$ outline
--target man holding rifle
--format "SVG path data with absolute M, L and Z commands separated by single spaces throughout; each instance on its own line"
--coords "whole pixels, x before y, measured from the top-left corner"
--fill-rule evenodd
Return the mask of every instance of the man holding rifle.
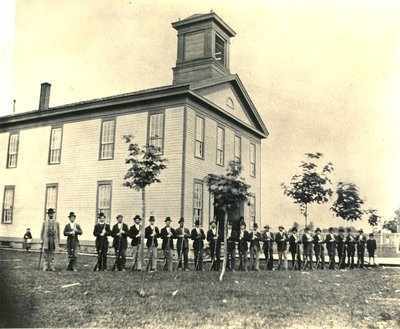
M 202 271 L 203 269 L 203 252 L 205 235 L 203 229 L 199 228 L 200 223 L 198 219 L 195 222 L 195 227 L 192 231 L 191 234 L 191 238 L 193 241 L 194 256 L 195 268 L 196 271 Z
M 177 269 L 182 269 L 183 266 L 183 271 L 189 271 L 188 264 L 188 260 L 189 244 L 188 239 L 191 235 L 189 229 L 184 227 L 184 218 L 180 218 L 179 222 L 179 226 L 175 231 L 175 235 L 177 239 L 178 260 Z M 183 259 L 183 263 L 184 265 L 182 266 L 182 257 Z
M 324 250 L 325 250 L 324 246 L 325 240 L 321 233 L 321 229 L 317 228 L 315 231 L 315 235 L 313 237 L 314 251 L 316 259 L 316 269 L 320 268 L 324 270 L 325 263 L 324 256 Z
M 264 231 L 262 235 L 263 245 L 263 250 L 266 264 L 265 265 L 265 270 L 273 270 L 273 247 L 274 237 L 272 233 L 270 232 L 270 228 L 269 224 L 264 226 Z
M 43 222 L 41 232 L 42 249 L 41 252 L 44 251 L 44 258 L 43 271 L 49 271 L 47 270 L 55 271 L 54 262 L 54 253 L 59 247 L 60 234 L 59 223 L 55 219 L 55 211 L 53 208 L 49 208 L 47 212 L 47 219 Z M 40 267 L 40 259 L 39 260 L 39 269 Z
M 112 229 L 111 235 L 114 239 L 113 240 L 113 245 L 115 252 L 116 260 L 113 269 L 113 271 L 116 267 L 118 271 L 125 271 L 126 253 L 128 245 L 127 241 L 127 237 L 129 234 L 129 229 L 127 224 L 123 223 L 123 216 L 121 215 L 116 216 L 117 222 Z
M 253 227 L 253 231 L 249 234 L 250 246 L 251 267 L 252 270 L 259 271 L 259 256 L 261 249 L 260 241 L 261 239 L 261 234 L 258 230 L 258 224 L 254 222 Z
M 133 218 L 134 222 L 134 223 L 130 228 L 129 232 L 129 236 L 132 240 L 131 239 L 131 244 L 133 248 L 133 253 L 134 263 L 132 269 L 133 272 L 137 267 L 137 271 L 141 271 L 142 267 L 140 256 L 141 248 L 141 218 L 138 214 Z
M 160 235 L 159 229 L 155 225 L 155 217 L 150 215 L 149 220 L 150 225 L 146 227 L 145 230 L 146 245 L 148 249 L 148 263 L 146 267 L 148 269 L 150 265 L 150 272 L 158 271 L 157 270 L 156 266 L 157 264 L 157 254 L 158 240 L 157 240 Z
M 165 260 L 164 269 L 166 269 L 169 271 L 173 271 L 172 262 L 173 238 L 175 237 L 175 230 L 171 227 L 170 226 L 171 222 L 171 218 L 170 217 L 166 217 L 165 222 L 165 227 L 161 229 L 160 236 L 163 240 L 162 244 L 162 248 L 164 252 L 164 256 Z
M 101 211 L 98 216 L 99 220 L 99 223 L 95 225 L 93 234 L 96 238 L 95 245 L 96 245 L 96 249 L 98 256 L 98 260 L 96 265 L 93 271 L 103 271 L 107 269 L 107 259 L 108 247 L 109 243 L 107 237 L 111 235 L 111 230 L 110 225 L 105 223 L 106 215 Z
M 207 233 L 207 240 L 209 243 L 209 247 L 212 260 L 212 264 L 210 268 L 210 270 L 212 270 L 219 271 L 220 267 L 220 262 L 221 240 L 221 236 L 215 220 L 212 220 L 210 224 L 211 226 L 210 230 Z
M 76 217 L 75 212 L 70 212 L 68 217 L 71 222 L 65 226 L 64 231 L 64 236 L 67 236 L 67 246 L 68 258 L 69 262 L 67 267 L 67 271 L 77 271 L 76 267 L 77 257 L 77 251 L 79 247 L 79 243 L 78 236 L 82 234 L 82 230 L 79 224 L 75 223 Z

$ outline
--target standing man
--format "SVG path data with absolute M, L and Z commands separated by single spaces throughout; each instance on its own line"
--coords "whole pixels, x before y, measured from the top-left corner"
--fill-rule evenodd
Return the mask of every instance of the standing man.
M 132 269 L 132 271 L 134 271 L 136 266 L 138 271 L 141 271 L 142 266 L 140 257 L 141 253 L 141 217 L 138 215 L 134 215 L 136 216 L 132 219 L 134 220 L 134 224 L 130 227 L 129 232 L 129 236 L 132 240 L 131 241 L 131 245 L 133 248 L 133 253 L 134 263 Z
M 338 232 L 340 232 L 339 233 L 337 237 L 337 248 L 339 260 L 339 270 L 341 269 L 345 269 L 346 267 L 346 245 L 345 241 L 346 239 L 344 235 L 344 229 L 342 228 L 340 228 Z
M 329 264 L 328 269 L 333 270 L 335 269 L 335 256 L 336 250 L 337 238 L 335 234 L 333 233 L 333 229 L 331 226 L 329 229 L 329 232 L 325 239 L 328 253 L 329 259 Z
M 239 270 L 243 271 L 247 271 L 247 256 L 248 248 L 249 234 L 247 230 L 246 229 L 246 225 L 244 221 L 243 220 L 240 224 L 240 230 L 238 236 L 238 241 L 239 261 Z
M 195 270 L 198 271 L 203 271 L 203 252 L 205 236 L 204 230 L 199 227 L 200 223 L 198 219 L 195 222 L 195 227 L 192 231 L 191 234 L 191 238 L 193 241 L 194 256 L 195 266 Z
M 363 233 L 363 230 L 361 229 L 357 232 L 359 232 L 358 236 L 356 237 L 357 249 L 357 262 L 358 268 L 362 268 L 363 269 L 365 268 L 364 261 L 365 247 L 367 242 L 367 238 L 366 237 Z
M 232 222 L 228 221 L 228 225 L 227 230 L 228 228 L 227 235 L 227 260 L 226 269 L 231 271 L 235 271 L 235 260 L 236 246 L 237 236 L 238 238 L 237 232 L 232 229 Z
M 303 245 L 304 268 L 306 268 L 308 263 L 309 270 L 310 269 L 311 271 L 313 267 L 312 264 L 312 248 L 313 238 L 310 232 L 310 228 L 306 227 L 303 235 L 301 238 L 301 243 L 302 241 Z
M 155 226 L 155 217 L 150 215 L 149 220 L 150 225 L 146 227 L 145 230 L 146 245 L 148 249 L 148 262 L 147 267 L 148 269 L 150 265 L 150 272 L 154 272 L 157 271 L 157 256 L 158 238 L 160 234 L 159 228 Z
M 347 254 L 348 260 L 347 267 L 351 269 L 354 269 L 354 262 L 355 248 L 356 240 L 355 242 L 355 237 L 352 235 L 351 228 L 348 228 L 347 231 L 346 243 L 347 249 Z
M 116 218 L 118 222 L 113 226 L 112 230 L 111 235 L 114 239 L 113 240 L 113 246 L 115 250 L 116 261 L 115 262 L 112 270 L 114 271 L 116 267 L 118 271 L 125 271 L 126 253 L 128 245 L 127 241 L 127 237 L 129 234 L 129 228 L 127 224 L 123 223 L 123 216 L 119 214 Z
M 323 237 L 321 233 L 321 229 L 317 228 L 315 231 L 315 235 L 313 237 L 314 250 L 316 258 L 316 269 L 318 269 L 319 264 L 321 269 L 324 269 L 325 264 L 324 255 L 324 244 L 325 242 Z
M 175 234 L 177 238 L 178 261 L 177 268 L 183 269 L 182 268 L 182 257 L 183 259 L 183 265 L 184 263 L 183 270 L 185 271 L 189 271 L 188 265 L 188 261 L 189 243 L 188 239 L 191 235 L 189 229 L 184 227 L 184 218 L 180 218 L 178 224 L 179 222 L 179 227 L 175 230 Z
M 288 237 L 285 231 L 283 226 L 279 226 L 279 230 L 280 231 L 275 234 L 275 240 L 277 244 L 278 256 L 279 259 L 278 270 L 281 269 L 282 261 L 283 258 L 284 265 L 283 270 L 287 270 L 288 266 L 287 255 L 287 245 Z
M 266 264 L 265 267 L 266 270 L 272 270 L 273 268 L 273 247 L 274 237 L 272 233 L 270 232 L 270 228 L 269 224 L 264 226 L 264 231 L 262 235 L 263 245 L 263 250 Z
M 59 249 L 60 234 L 59 223 L 55 219 L 55 215 L 54 217 L 55 212 L 53 208 L 49 208 L 47 212 L 47 219 L 43 222 L 41 231 L 41 235 L 42 247 L 44 251 L 44 262 L 43 271 L 52 270 L 50 271 L 55 271 L 54 262 L 54 252 Z
M 109 246 L 108 238 L 111 234 L 111 230 L 110 225 L 105 223 L 105 219 L 106 217 L 104 213 L 100 212 L 98 216 L 100 222 L 94 226 L 94 230 L 93 234 L 96 238 L 95 244 L 98 256 L 98 261 L 95 270 L 99 271 L 103 271 L 107 269 L 107 262 L 108 244 Z
M 292 270 L 301 270 L 301 260 L 300 249 L 301 239 L 297 232 L 298 232 L 297 227 L 293 227 L 291 230 L 291 234 L 289 238 L 289 252 L 291 253 L 292 259 Z
M 377 248 L 377 244 L 373 233 L 371 233 L 370 235 L 369 233 L 369 238 L 367 242 L 367 247 L 369 258 L 369 263 L 371 266 L 371 259 L 372 257 L 374 267 L 376 266 L 375 259 L 375 252 Z
M 171 227 L 170 226 L 171 222 L 171 218 L 170 217 L 166 217 L 165 222 L 165 227 L 161 229 L 160 236 L 162 239 L 162 248 L 164 252 L 164 257 L 165 261 L 164 268 L 168 271 L 172 271 L 173 269 L 172 258 L 172 251 L 174 248 L 173 239 L 175 236 L 175 230 Z
M 67 271 L 77 271 L 76 267 L 77 257 L 77 251 L 80 246 L 79 244 L 78 235 L 82 235 L 82 230 L 79 224 L 75 223 L 76 217 L 75 212 L 70 212 L 68 218 L 69 216 L 70 223 L 65 226 L 64 231 L 64 236 L 67 236 L 67 246 L 68 258 L 69 262 L 67 267 Z
M 212 269 L 216 271 L 219 271 L 220 265 L 220 258 L 221 240 L 221 236 L 217 229 L 215 220 L 212 220 L 210 224 L 211 227 L 209 231 L 208 229 L 207 236 L 207 240 L 209 243 L 209 247 L 211 255 L 212 261 L 212 265 L 210 269 L 211 270 Z
M 249 236 L 250 244 L 250 254 L 252 266 L 252 270 L 259 271 L 259 256 L 261 249 L 260 241 L 261 239 L 261 234 L 258 230 L 258 224 L 254 222 L 253 226 L 253 230 L 250 234 Z

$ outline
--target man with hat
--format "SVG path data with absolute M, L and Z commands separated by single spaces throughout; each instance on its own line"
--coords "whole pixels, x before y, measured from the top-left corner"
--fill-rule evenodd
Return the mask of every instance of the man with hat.
M 157 255 L 158 239 L 160 235 L 160 233 L 159 229 L 155 224 L 155 217 L 151 215 L 149 218 L 149 223 L 150 223 L 145 229 L 146 246 L 148 249 L 148 262 L 147 267 L 148 269 L 150 265 L 150 272 L 151 272 L 157 271 Z
M 249 234 L 247 230 L 246 229 L 246 225 L 244 221 L 240 221 L 240 229 L 238 233 L 238 242 L 239 262 L 239 270 L 243 271 L 247 271 L 247 258 L 248 248 Z
M 333 232 L 333 228 L 331 227 L 329 228 L 329 232 L 327 235 L 325 239 L 328 253 L 329 259 L 329 264 L 328 268 L 331 270 L 334 270 L 335 268 L 335 258 L 336 248 L 337 238 L 335 234 Z
M 347 251 L 347 257 L 348 261 L 347 263 L 347 267 L 351 269 L 354 269 L 354 265 L 355 247 L 356 241 L 351 231 L 351 228 L 348 228 L 347 231 L 346 241 Z
M 163 269 L 168 271 L 172 271 L 173 269 L 172 258 L 172 251 L 174 248 L 173 240 L 175 237 L 175 230 L 170 226 L 171 222 L 171 218 L 170 217 L 166 217 L 165 222 L 165 227 L 161 229 L 160 236 L 162 239 L 162 248 L 164 252 L 164 257 L 165 261 Z
M 292 270 L 301 270 L 301 256 L 300 249 L 301 239 L 297 232 L 298 232 L 297 228 L 295 225 L 291 230 L 289 238 L 289 252 L 291 253 L 292 259 Z
M 249 235 L 250 245 L 250 251 L 251 269 L 257 271 L 259 271 L 259 256 L 261 249 L 260 241 L 261 239 L 261 234 L 258 230 L 258 224 L 254 222 L 252 231 Z
M 129 234 L 129 228 L 127 224 L 123 222 L 123 217 L 120 213 L 116 218 L 118 222 L 113 226 L 111 234 L 113 238 L 113 245 L 115 252 L 116 259 L 112 270 L 114 271 L 117 268 L 118 271 L 125 271 L 126 253 L 128 245 L 127 238 Z
M 305 270 L 308 264 L 309 268 L 309 269 L 313 269 L 312 260 L 312 251 L 313 237 L 310 232 L 310 228 L 306 227 L 304 232 L 302 236 L 303 252 L 303 256 L 304 268 Z
M 195 222 L 195 227 L 191 232 L 191 239 L 193 240 L 194 258 L 195 264 L 195 268 L 198 272 L 203 270 L 203 252 L 205 236 L 204 230 L 199 227 L 200 223 L 198 219 Z
M 358 268 L 362 268 L 363 269 L 365 268 L 364 261 L 365 247 L 367 242 L 367 238 L 366 237 L 363 233 L 363 230 L 361 229 L 357 232 L 359 233 L 356 238 L 357 248 L 357 260 Z
M 219 271 L 220 267 L 220 253 L 221 245 L 222 233 L 221 235 L 214 219 L 210 223 L 211 228 L 208 230 L 207 235 L 207 240 L 209 243 L 209 247 L 212 260 L 212 265 L 210 269 L 211 270 Z
M 346 245 L 345 241 L 344 230 L 343 228 L 339 228 L 339 233 L 337 237 L 337 248 L 339 260 L 339 269 L 345 269 L 346 267 Z
M 227 235 L 227 256 L 226 269 L 231 271 L 235 271 L 235 261 L 236 245 L 237 237 L 238 237 L 237 233 L 232 227 L 232 222 L 228 220 L 228 225 L 227 230 L 228 228 Z
M 43 222 L 41 232 L 42 249 L 44 250 L 44 258 L 43 271 L 52 270 L 50 271 L 55 271 L 54 262 L 54 252 L 59 249 L 60 234 L 59 223 L 55 219 L 55 211 L 52 207 L 47 210 L 47 219 Z
M 79 224 L 75 223 L 76 217 L 75 212 L 70 212 L 68 217 L 70 221 L 64 228 L 64 236 L 67 236 L 67 246 L 68 258 L 69 262 L 67 267 L 67 271 L 77 271 L 76 267 L 77 257 L 77 251 L 80 246 L 79 245 L 78 235 L 82 235 L 82 230 Z
M 278 266 L 278 270 L 281 269 L 282 261 L 283 260 L 284 265 L 282 269 L 287 270 L 288 266 L 287 255 L 287 246 L 288 236 L 286 232 L 285 233 L 284 228 L 283 226 L 279 226 L 279 230 L 280 231 L 275 234 L 275 240 L 277 244 L 277 248 L 279 261 Z
M 180 218 L 178 222 L 179 223 L 179 227 L 175 230 L 175 236 L 177 239 L 178 262 L 177 267 L 178 269 L 182 269 L 182 257 L 183 259 L 184 266 L 183 270 L 185 271 L 189 271 L 188 262 L 188 258 L 189 246 L 188 237 L 189 239 L 191 235 L 188 228 L 184 227 L 184 218 Z
M 95 244 L 98 255 L 98 260 L 96 265 L 95 270 L 99 271 L 103 271 L 107 269 L 107 256 L 109 243 L 107 237 L 111 235 L 111 230 L 110 225 L 105 223 L 106 216 L 102 211 L 98 215 L 98 223 L 94 226 L 94 230 L 93 234 L 96 238 Z
M 134 224 L 130 227 L 129 232 L 129 236 L 131 239 L 131 245 L 133 248 L 133 253 L 134 263 L 132 269 L 133 271 L 136 267 L 138 271 L 141 271 L 142 266 L 140 257 L 141 251 L 141 217 L 138 215 L 134 215 L 136 216 L 132 219 L 134 220 Z
M 320 266 L 321 269 L 324 269 L 325 264 L 324 257 L 324 245 L 325 241 L 324 238 L 321 233 L 321 229 L 317 228 L 313 237 L 314 250 L 316 259 L 316 270 Z
M 269 224 L 264 226 L 264 231 L 262 235 L 263 246 L 263 250 L 266 264 L 265 265 L 265 270 L 273 270 L 273 247 L 274 237 L 272 233 L 270 232 L 270 228 Z

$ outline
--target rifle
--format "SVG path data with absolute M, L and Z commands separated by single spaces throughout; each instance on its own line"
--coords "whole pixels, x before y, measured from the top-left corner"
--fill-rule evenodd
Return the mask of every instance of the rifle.
M 299 260 L 300 248 L 299 244 L 296 241 L 296 251 L 294 263 L 292 270 L 295 270 L 296 268 L 296 264 L 299 269 L 301 265 L 299 264 Z
M 342 251 L 339 263 L 338 265 L 340 271 L 341 267 L 341 266 L 343 262 L 344 254 L 345 244 L 343 239 L 342 244 Z
M 40 270 L 40 268 L 42 256 L 43 251 L 44 247 L 44 243 L 42 240 L 41 245 L 39 259 L 38 266 L 38 270 Z
M 74 254 L 75 246 L 76 234 L 74 230 L 75 230 L 75 225 L 73 230 L 74 232 L 74 233 L 72 237 L 72 241 L 71 246 L 72 248 L 70 250 L 70 257 L 69 262 L 67 268 L 67 270 L 73 270 L 73 265 L 72 265 L 74 257 L 73 258 Z
M 321 255 L 322 247 L 320 243 L 318 243 L 318 255 L 316 264 L 316 268 L 317 270 L 321 259 Z
M 269 269 L 268 268 L 268 267 L 270 260 L 270 240 L 267 240 L 267 248 L 268 252 L 267 253 L 267 257 L 266 261 L 265 270 Z
M 133 265 L 131 271 L 135 271 L 134 270 L 137 264 L 138 256 L 138 252 L 136 252 L 136 253 Z
M 100 262 L 102 262 L 103 256 L 103 249 L 104 241 L 106 237 L 107 236 L 103 235 L 102 238 L 100 246 L 100 254 L 98 255 L 98 259 L 96 264 L 94 268 L 93 267 L 93 271 L 96 271 L 100 265 Z M 105 222 L 104 224 L 104 226 L 103 230 L 105 230 L 106 226 Z M 103 266 L 104 268 L 104 264 L 102 264 Z
M 163 271 L 164 271 L 168 262 L 170 251 L 170 237 L 167 237 L 167 244 L 165 248 L 165 261 L 163 267 Z
M 214 252 L 211 264 L 209 271 L 211 271 L 212 268 L 215 262 L 216 252 L 217 251 L 218 238 L 214 241 Z M 217 238 L 218 237 L 219 229 L 219 222 L 217 224 L 216 236 L 217 234 Z
M 122 236 L 121 234 L 119 237 L 117 253 L 115 261 L 112 268 L 112 271 L 115 271 L 116 266 L 117 267 L 117 269 L 120 264 L 121 253 L 120 251 Z M 123 227 L 122 225 L 121 228 L 119 231 L 120 234 Z M 118 266 L 117 265 L 118 262 Z
M 181 244 L 180 253 L 179 255 L 177 264 L 176 265 L 175 270 L 176 272 L 178 268 L 180 263 L 181 263 L 181 270 L 183 266 L 182 261 L 183 248 L 184 242 L 184 238 L 183 236 L 181 239 Z M 182 230 L 182 233 L 184 237 L 184 235 L 184 230 Z
M 197 258 L 197 263 L 195 269 L 197 271 L 199 267 L 201 252 L 202 252 L 202 248 L 200 248 L 200 244 L 202 239 L 201 232 L 200 230 L 200 234 L 201 235 L 197 236 L 198 249 Z
M 150 249 L 148 262 L 146 266 L 146 270 L 148 273 L 151 262 L 152 264 L 153 256 L 153 251 L 155 235 L 152 237 L 152 241 L 149 249 L 149 251 Z M 154 234 L 155 231 L 155 227 L 153 233 L 154 235 L 155 233 Z

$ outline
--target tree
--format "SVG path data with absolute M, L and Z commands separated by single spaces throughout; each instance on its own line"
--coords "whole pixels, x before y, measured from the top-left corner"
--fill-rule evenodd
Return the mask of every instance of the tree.
M 352 221 L 361 220 L 363 214 L 362 205 L 364 201 L 359 195 L 358 189 L 356 185 L 352 183 L 347 183 L 339 182 L 336 190 L 337 198 L 333 205 L 331 209 L 337 217 L 341 217 L 343 219 L 347 221 Z
M 375 209 L 368 209 L 368 210 L 364 212 L 369 216 L 368 219 L 368 223 L 373 227 L 374 227 L 378 226 L 381 216 L 378 216 L 377 214 L 377 210 Z
M 300 224 L 298 222 L 294 221 L 292 225 L 292 228 L 294 228 L 294 227 L 299 230 Z
M 205 178 L 205 182 L 208 186 L 209 192 L 214 198 L 214 206 L 223 210 L 225 214 L 224 227 L 224 253 L 222 269 L 220 274 L 219 281 L 222 281 L 225 271 L 227 259 L 227 233 L 228 211 L 233 210 L 243 202 L 247 201 L 250 195 L 249 190 L 250 186 L 244 182 L 243 178 L 240 178 L 241 166 L 240 164 L 234 161 L 229 161 L 226 175 L 222 175 L 208 174 Z
M 147 144 L 141 150 L 137 143 L 132 143 L 133 135 L 125 135 L 124 138 L 125 142 L 129 144 L 128 151 L 129 149 L 129 154 L 125 162 L 130 165 L 130 167 L 125 175 L 123 186 L 131 188 L 141 192 L 142 198 L 142 217 L 141 240 L 141 247 L 140 260 L 142 263 L 142 268 L 145 268 L 144 263 L 144 239 L 145 231 L 146 209 L 146 187 L 154 183 L 160 182 L 161 181 L 157 178 L 161 171 L 166 168 L 165 162 L 168 161 L 160 155 L 160 148 Z M 139 295 L 143 296 L 145 295 L 144 288 L 144 271 L 142 270 L 141 275 L 141 279 Z
M 308 161 L 301 161 L 300 166 L 302 173 L 293 176 L 289 185 L 282 183 L 281 186 L 284 191 L 284 194 L 292 198 L 295 203 L 299 204 L 300 212 L 305 216 L 305 226 L 307 226 L 308 212 L 308 205 L 314 203 L 321 204 L 327 202 L 332 195 L 332 190 L 328 186 L 332 184 L 329 175 L 333 170 L 333 166 L 331 162 L 327 163 L 320 170 L 320 166 L 315 162 L 322 158 L 323 154 L 318 152 L 314 153 L 306 153 L 305 156 Z
M 398 227 L 400 224 L 400 208 L 398 208 L 395 212 L 395 216 L 393 220 L 387 221 L 386 220 L 382 228 L 389 230 L 393 233 L 398 233 Z

